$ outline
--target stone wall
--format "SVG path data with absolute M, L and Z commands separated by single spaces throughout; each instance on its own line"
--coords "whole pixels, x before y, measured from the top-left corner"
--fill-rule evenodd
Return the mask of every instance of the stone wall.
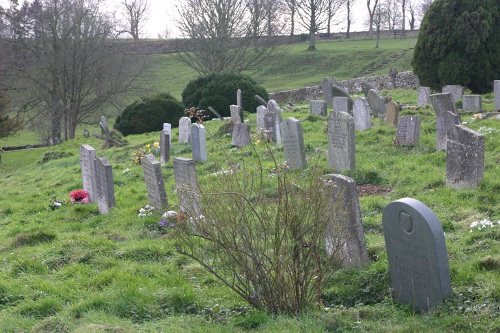
M 321 85 L 298 89 L 273 93 L 269 93 L 269 98 L 275 100 L 279 103 L 286 103 L 284 102 L 297 103 L 307 100 L 316 99 L 323 99 L 322 89 Z M 343 88 L 347 88 L 350 94 L 357 94 L 361 93 L 361 83 L 366 82 L 370 84 L 377 90 L 392 89 L 391 80 L 390 75 L 385 75 L 381 76 L 375 76 L 339 81 L 338 82 Z M 396 79 L 396 84 L 397 88 L 408 89 L 416 89 L 418 85 L 417 76 L 412 72 L 402 72 L 397 74 Z

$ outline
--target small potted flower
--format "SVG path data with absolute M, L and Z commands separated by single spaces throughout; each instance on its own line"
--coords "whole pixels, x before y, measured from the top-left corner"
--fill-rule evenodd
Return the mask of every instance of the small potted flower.
M 76 190 L 74 191 L 73 191 L 69 194 L 71 202 L 78 203 L 82 203 L 84 204 L 89 202 L 89 200 L 88 191 L 84 190 Z

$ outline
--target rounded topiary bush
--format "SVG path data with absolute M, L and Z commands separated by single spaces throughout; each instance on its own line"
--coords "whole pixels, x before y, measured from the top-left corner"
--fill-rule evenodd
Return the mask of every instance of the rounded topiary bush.
M 180 118 L 184 116 L 184 106 L 172 96 L 167 93 L 161 93 L 155 95 L 143 97 L 126 107 L 120 116 L 118 116 L 114 125 L 114 129 L 120 131 L 124 136 L 132 134 L 140 134 L 155 131 L 160 131 L 163 127 L 163 123 L 170 123 L 173 127 L 177 127 Z
M 230 105 L 236 104 L 236 93 L 239 88 L 242 92 L 242 105 L 244 110 L 254 113 L 259 105 L 254 95 L 259 95 L 265 99 L 268 99 L 268 94 L 265 88 L 258 85 L 253 79 L 246 75 L 233 73 L 224 73 L 222 74 L 212 74 L 193 80 L 187 85 L 182 94 L 183 102 L 187 107 L 195 107 L 206 110 L 210 105 L 223 116 L 230 116 Z

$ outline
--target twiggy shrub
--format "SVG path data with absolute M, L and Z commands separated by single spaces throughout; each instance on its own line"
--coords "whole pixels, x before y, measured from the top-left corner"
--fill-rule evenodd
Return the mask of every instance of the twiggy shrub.
M 174 234 L 177 250 L 195 260 L 254 307 L 276 313 L 299 315 L 312 307 L 321 305 L 321 297 L 324 280 L 330 278 L 339 266 L 339 256 L 345 232 L 338 227 L 332 227 L 335 205 L 331 199 L 330 183 L 321 179 L 325 172 L 318 164 L 306 170 L 291 171 L 286 164 L 278 164 L 273 154 L 268 151 L 275 166 L 268 169 L 259 160 L 255 163 L 246 163 L 245 152 L 241 152 L 241 159 L 236 163 L 228 155 L 226 160 L 234 165 L 239 164 L 239 168 L 228 167 L 225 172 L 218 172 L 196 190 L 183 189 L 200 199 L 200 206 L 194 205 L 186 212 L 188 216 Z M 325 248 L 325 237 L 329 237 L 328 254 Z M 270 195 L 268 187 L 273 187 L 275 192 Z M 260 155 L 253 147 L 254 155 Z

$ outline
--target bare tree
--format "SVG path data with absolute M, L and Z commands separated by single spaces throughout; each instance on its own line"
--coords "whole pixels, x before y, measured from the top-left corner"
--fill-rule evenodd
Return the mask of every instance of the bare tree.
M 123 4 L 125 8 L 124 15 L 128 28 L 124 30 L 131 35 L 136 43 L 139 39 L 145 23 L 148 19 L 149 4 L 147 0 L 124 0 Z
M 368 12 L 369 14 L 369 33 L 370 39 L 373 35 L 373 30 L 374 20 L 379 3 L 379 0 L 366 0 Z M 373 3 L 373 8 L 372 6 Z
M 328 19 L 327 13 L 328 7 L 328 0 L 297 0 L 297 13 L 300 19 L 300 23 L 309 33 L 309 45 L 308 50 L 316 50 L 315 45 L 315 34 L 325 26 Z
M 377 9 L 376 15 L 380 15 L 380 22 L 375 22 L 380 24 L 381 28 L 386 28 L 389 30 L 396 30 L 396 28 L 400 26 L 402 20 L 401 15 L 400 7 L 398 5 L 399 0 L 385 0 L 384 3 L 380 2 L 380 10 Z
M 408 2 L 408 11 L 409 13 L 408 22 L 410 30 L 412 31 L 415 29 L 416 21 L 416 11 L 415 0 L 407 0 Z
M 273 36 L 280 34 L 283 30 L 284 24 L 280 22 L 279 18 L 283 10 L 284 4 L 281 0 L 247 0 L 247 7 L 250 12 L 251 27 L 253 31 L 253 35 L 258 36 L 262 35 Z
M 350 29 L 352 22 L 352 12 L 353 6 L 356 0 L 346 0 L 345 5 L 346 3 L 346 19 L 347 23 L 346 34 L 346 38 L 350 38 Z
M 406 36 L 405 30 L 406 16 L 406 6 L 407 0 L 399 0 L 401 4 L 401 14 L 402 16 L 401 23 L 402 37 L 405 38 Z
M 373 13 L 373 18 L 372 22 L 375 24 L 376 30 L 376 44 L 375 48 L 379 48 L 380 32 L 381 28 L 385 19 L 384 16 L 385 16 L 381 6 L 381 2 L 377 1 L 377 6 L 374 8 Z
M 99 2 L 92 2 L 88 0 L 36 0 L 31 3 L 25 3 L 20 8 L 14 3 L 6 13 L 10 34 L 10 51 L 13 55 L 9 74 L 11 79 L 7 88 L 13 95 L 21 111 L 27 111 L 40 124 L 49 127 L 41 141 L 54 143 L 74 138 L 77 125 L 83 122 L 95 121 L 105 108 L 118 102 L 117 97 L 133 88 L 132 84 L 140 72 L 140 68 L 134 66 L 136 57 L 128 54 L 124 48 L 124 44 L 117 39 L 114 22 L 99 11 Z
M 294 36 L 295 30 L 295 20 L 296 16 L 295 16 L 297 8 L 297 0 L 284 0 L 284 2 L 287 7 L 289 11 L 290 21 L 290 36 Z
M 327 29 L 327 34 L 330 35 L 332 26 L 335 23 L 334 18 L 343 8 L 347 0 L 327 0 L 327 21 L 326 25 Z

